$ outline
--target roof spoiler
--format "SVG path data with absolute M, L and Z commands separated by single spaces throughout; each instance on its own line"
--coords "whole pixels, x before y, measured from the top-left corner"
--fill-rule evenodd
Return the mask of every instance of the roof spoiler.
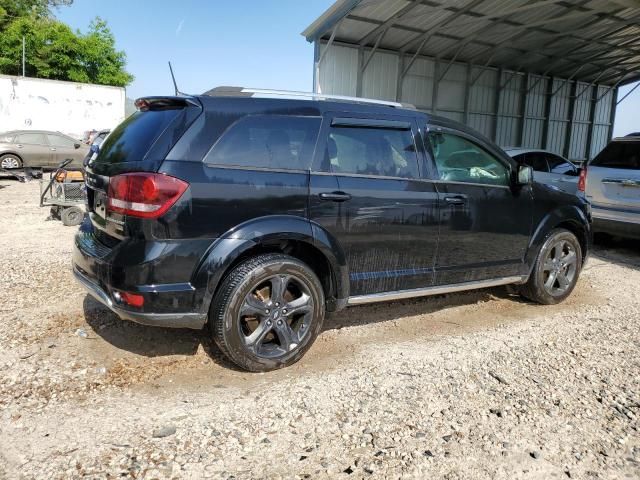
M 176 109 L 189 107 L 192 106 L 202 108 L 201 104 L 194 98 L 185 96 L 152 96 L 150 97 L 142 97 L 135 100 L 135 106 L 139 111 L 158 110 Z

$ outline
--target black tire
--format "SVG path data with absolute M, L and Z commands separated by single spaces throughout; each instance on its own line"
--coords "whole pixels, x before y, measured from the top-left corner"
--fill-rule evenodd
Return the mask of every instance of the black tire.
M 311 346 L 322 329 L 325 313 L 325 303 L 323 289 L 317 276 L 305 263 L 287 255 L 274 253 L 256 256 L 236 266 L 224 279 L 212 302 L 209 321 L 214 340 L 222 352 L 235 364 L 245 370 L 256 372 L 268 371 L 288 366 L 298 361 Z
M 64 208 L 61 213 L 60 216 L 63 225 L 68 226 L 76 226 L 81 224 L 84 216 L 84 212 L 80 207 L 72 207 Z
M 521 287 L 520 292 L 524 297 L 535 302 L 547 305 L 560 303 L 570 295 L 575 287 L 582 267 L 582 254 L 580 242 L 573 233 L 565 229 L 555 229 L 550 232 L 541 248 L 530 276 L 526 284 Z
M 23 165 L 22 159 L 18 155 L 12 154 L 7 154 L 3 155 L 0 155 L 0 167 L 6 169 L 20 169 Z M 13 165 L 5 165 L 10 162 Z

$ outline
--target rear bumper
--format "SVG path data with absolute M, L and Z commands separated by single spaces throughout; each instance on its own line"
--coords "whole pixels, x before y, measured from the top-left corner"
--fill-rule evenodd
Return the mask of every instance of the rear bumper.
M 122 308 L 115 304 L 111 297 L 96 283 L 83 273 L 74 265 L 73 269 L 74 277 L 86 290 L 90 295 L 112 311 L 122 319 L 132 321 L 144 325 L 162 327 L 179 328 L 202 329 L 206 321 L 206 315 L 198 313 L 150 313 L 136 312 Z

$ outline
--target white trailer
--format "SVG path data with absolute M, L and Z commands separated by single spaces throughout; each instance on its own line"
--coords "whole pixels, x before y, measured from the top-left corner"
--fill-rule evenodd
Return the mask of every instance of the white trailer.
M 79 139 L 82 138 L 84 132 L 90 130 L 112 129 L 125 118 L 125 102 L 126 96 L 124 88 L 44 79 L 0 75 L 0 132 L 14 130 L 28 130 L 32 129 L 58 131 Z

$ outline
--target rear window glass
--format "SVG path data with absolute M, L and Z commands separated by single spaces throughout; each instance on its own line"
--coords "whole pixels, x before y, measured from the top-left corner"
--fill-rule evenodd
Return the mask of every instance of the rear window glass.
M 116 163 L 142 161 L 154 143 L 167 127 L 180 113 L 182 109 L 165 109 L 163 110 L 152 110 L 136 112 L 123 121 L 105 140 L 95 161 L 106 163 Z
M 257 167 L 294 170 L 306 170 L 310 168 L 311 159 L 317 138 L 320 125 L 320 118 L 267 115 L 253 115 L 243 117 L 235 123 L 224 133 L 205 158 L 205 163 L 227 166 Z
M 597 155 L 590 165 L 601 167 L 640 170 L 640 142 L 610 142 L 601 153 Z

